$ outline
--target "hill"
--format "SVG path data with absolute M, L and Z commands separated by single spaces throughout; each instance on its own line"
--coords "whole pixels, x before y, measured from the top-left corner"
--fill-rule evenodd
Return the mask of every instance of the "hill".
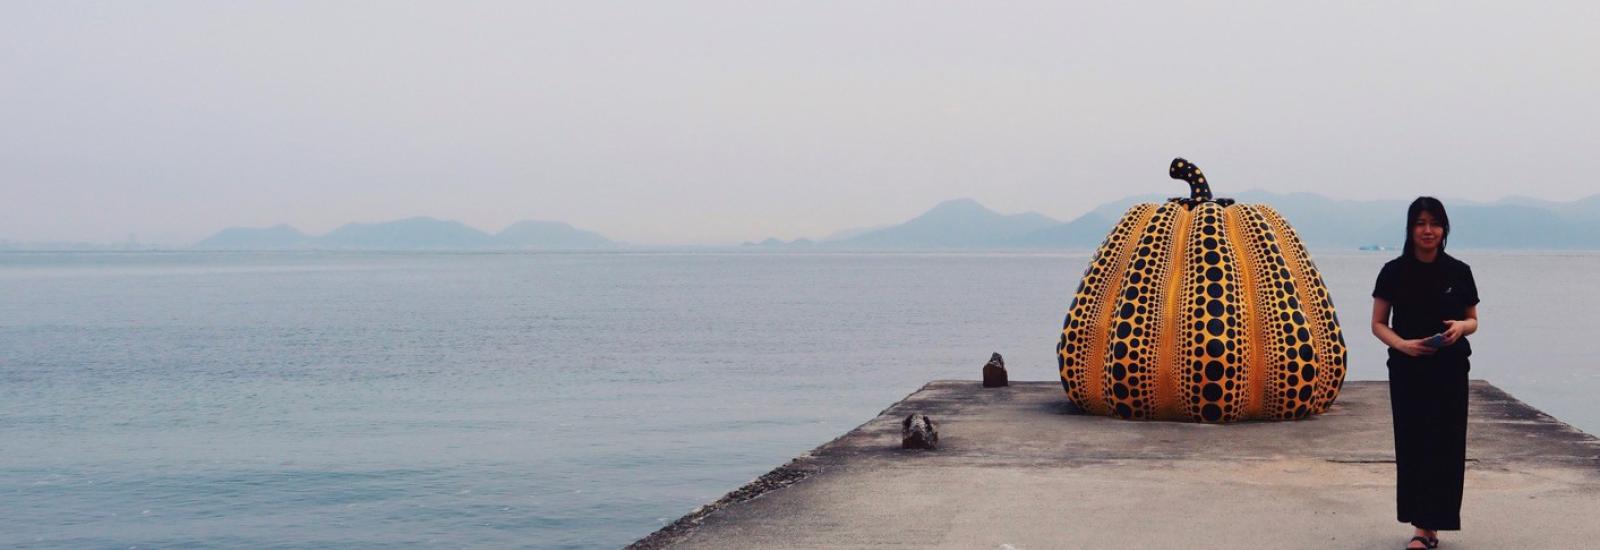
M 1488 203 L 1443 198 L 1452 222 L 1451 246 L 1461 248 L 1508 249 L 1600 249 L 1600 195 L 1568 203 L 1557 203 L 1513 197 Z M 1351 249 L 1372 245 L 1398 247 L 1404 242 L 1404 217 L 1410 201 L 1397 199 L 1369 201 L 1334 199 L 1310 193 L 1274 193 L 1262 191 L 1248 191 L 1231 196 L 1240 202 L 1267 204 L 1279 212 L 1309 246 L 1336 249 Z M 1037 231 L 1015 242 L 1017 246 L 1055 248 L 1091 248 L 1098 245 L 1127 207 L 1139 202 L 1159 202 L 1156 197 L 1131 197 L 1103 205 L 1069 222 Z
M 315 243 L 319 248 L 352 249 L 461 249 L 484 248 L 494 245 L 494 239 L 488 234 L 455 221 L 448 221 L 425 217 L 415 217 L 395 221 L 375 223 L 349 223 L 317 239 Z
M 1004 215 L 992 211 L 971 199 L 957 199 L 941 203 L 925 213 L 903 223 L 832 242 L 831 245 L 858 248 L 979 248 L 1016 246 L 1019 240 L 1026 235 L 1061 223 L 1038 213 Z
M 609 247 L 619 244 L 597 233 L 576 228 L 566 223 L 556 222 L 525 220 L 513 224 L 494 236 L 493 240 L 498 245 L 513 248 L 546 249 L 585 249 Z
M 225 229 L 195 244 L 195 248 L 215 250 L 250 250 L 299 248 L 305 246 L 311 238 L 298 230 L 287 225 L 282 224 L 265 228 L 246 228 L 238 227 Z
M 566 223 L 527 220 L 513 224 L 497 234 L 491 235 L 460 222 L 426 217 L 414 217 L 394 221 L 371 223 L 349 223 L 321 236 L 309 236 L 287 225 L 264 228 L 227 228 L 195 244 L 194 248 L 214 250 L 274 250 L 297 249 L 371 250 L 470 250 L 493 249 L 589 249 L 619 245 L 597 233 L 576 228 Z

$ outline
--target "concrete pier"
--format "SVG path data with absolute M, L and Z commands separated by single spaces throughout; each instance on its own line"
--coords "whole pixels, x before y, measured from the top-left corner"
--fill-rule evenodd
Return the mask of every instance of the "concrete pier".
M 1328 413 L 1302 421 L 1212 425 L 1127 421 L 1082 414 L 1067 402 L 1057 382 L 1024 382 L 1001 388 L 982 388 L 979 381 L 934 381 L 884 411 L 878 417 L 634 544 L 638 548 L 1175 548 L 1403 548 L 1411 528 L 1395 521 L 1393 443 L 1387 383 L 1352 380 Z M 1600 544 L 1600 441 L 1524 404 L 1483 380 L 1471 382 L 1463 531 L 1441 533 L 1444 549 L 1582 548 Z M 900 420 L 915 411 L 939 421 L 939 450 L 900 450 Z

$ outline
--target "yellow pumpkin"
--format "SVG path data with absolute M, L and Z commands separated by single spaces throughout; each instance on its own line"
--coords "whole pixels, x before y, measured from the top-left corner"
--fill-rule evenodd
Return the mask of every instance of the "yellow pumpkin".
M 1171 161 L 1169 176 L 1190 182 L 1190 197 L 1169 199 L 1165 204 L 1138 204 L 1127 210 L 1092 258 L 1066 315 L 1058 350 L 1060 376 L 1068 398 L 1082 410 L 1121 418 L 1226 422 L 1248 419 L 1299 419 L 1325 411 L 1336 400 L 1346 372 L 1346 348 L 1331 299 L 1316 266 L 1293 229 L 1271 206 L 1214 199 L 1200 169 L 1182 158 Z

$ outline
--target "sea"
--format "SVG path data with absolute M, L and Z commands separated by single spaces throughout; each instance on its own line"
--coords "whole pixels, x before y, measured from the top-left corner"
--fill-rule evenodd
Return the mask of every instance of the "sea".
M 1054 345 L 1090 252 L 776 253 L 672 251 L 579 253 L 165 252 L 109 253 L 0 252 L 0 548 L 617 548 L 625 545 L 861 423 L 932 379 L 979 379 L 981 366 L 998 351 L 1015 380 L 1056 380 Z M 1581 429 L 1600 434 L 1600 346 L 1595 346 L 1600 252 L 1451 251 L 1473 266 L 1482 299 L 1472 374 Z M 1370 335 L 1371 289 L 1380 265 L 1397 253 L 1312 249 L 1350 343 L 1350 380 L 1384 380 L 1384 347 Z

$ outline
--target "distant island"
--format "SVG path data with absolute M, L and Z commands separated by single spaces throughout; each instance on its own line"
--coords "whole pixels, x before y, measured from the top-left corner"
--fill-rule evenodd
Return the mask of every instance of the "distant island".
M 748 241 L 732 248 L 745 251 L 1010 250 L 1092 249 L 1098 246 L 1124 211 L 1137 202 L 1165 202 L 1165 195 L 1136 195 L 1103 204 L 1069 221 L 1060 221 L 1035 212 L 1000 214 L 969 198 L 942 201 L 924 213 L 898 224 L 839 230 L 825 237 Z M 729 246 L 682 246 L 630 245 L 562 222 L 525 220 L 492 234 L 456 221 L 416 217 L 377 223 L 349 223 L 318 237 L 284 224 L 260 228 L 235 227 L 224 229 L 192 246 L 201 250 L 597 250 L 620 249 L 725 249 Z M 1446 198 L 1453 228 L 1449 243 L 1455 249 L 1600 250 L 1600 194 L 1575 201 L 1555 202 L 1523 197 L 1509 197 L 1488 203 Z M 1281 212 L 1308 245 L 1320 250 L 1381 251 L 1397 250 L 1403 241 L 1402 222 L 1408 199 L 1361 201 L 1334 199 L 1315 194 L 1247 191 L 1230 196 L 1240 202 L 1267 204 Z M 84 243 L 28 243 L 0 239 L 0 250 L 151 250 L 172 248 L 137 243 L 129 242 L 97 245 Z
M 1140 194 L 1104 204 L 1072 220 L 1061 222 L 1036 213 L 999 214 L 970 199 L 949 200 L 906 222 L 807 243 L 807 248 L 880 250 L 999 249 L 1086 249 L 1098 246 L 1124 211 L 1135 203 L 1164 203 L 1166 196 Z M 1448 244 L 1458 249 L 1600 249 L 1600 194 L 1576 201 L 1560 203 L 1513 196 L 1489 203 L 1446 199 L 1453 227 Z M 1281 213 L 1308 245 L 1323 249 L 1368 250 L 1396 250 L 1403 241 L 1403 219 L 1409 200 L 1358 201 L 1334 199 L 1310 193 L 1281 194 L 1262 191 L 1248 191 L 1230 196 L 1240 202 L 1267 204 Z M 760 243 L 746 243 L 754 248 L 795 248 L 796 244 L 770 239 Z
M 194 248 L 210 250 L 284 250 L 307 249 L 338 250 L 471 250 L 494 249 L 587 250 L 619 247 L 623 245 L 594 232 L 578 229 L 566 223 L 528 220 L 515 223 L 496 234 L 490 234 L 456 221 L 442 220 L 426 217 L 415 217 L 380 223 L 349 223 L 321 236 L 309 236 L 286 224 L 263 228 L 227 228 L 197 243 Z

